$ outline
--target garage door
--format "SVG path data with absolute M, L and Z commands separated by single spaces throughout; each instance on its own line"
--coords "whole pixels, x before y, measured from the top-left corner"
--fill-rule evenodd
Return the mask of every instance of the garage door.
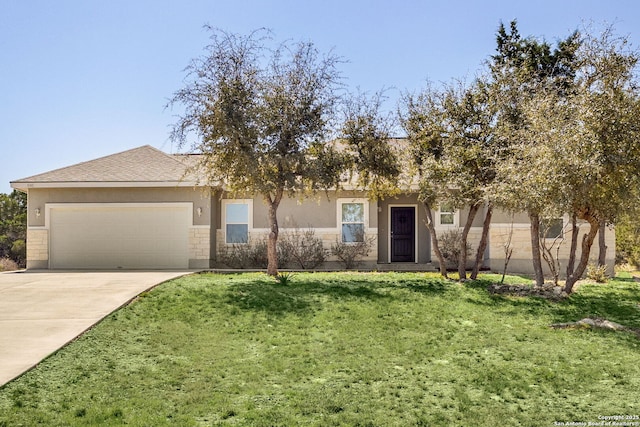
M 167 204 L 123 205 L 80 205 L 51 207 L 49 211 L 50 231 L 50 268 L 133 269 L 181 269 L 188 268 L 188 232 L 191 221 L 189 206 L 184 204 L 175 205 Z

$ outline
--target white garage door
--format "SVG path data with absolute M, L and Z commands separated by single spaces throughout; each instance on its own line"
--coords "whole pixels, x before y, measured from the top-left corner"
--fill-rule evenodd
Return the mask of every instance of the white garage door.
M 50 268 L 133 269 L 181 269 L 188 268 L 188 232 L 191 221 L 189 206 L 184 204 L 174 205 L 168 204 L 120 205 L 80 205 L 51 207 L 49 211 L 50 231 Z

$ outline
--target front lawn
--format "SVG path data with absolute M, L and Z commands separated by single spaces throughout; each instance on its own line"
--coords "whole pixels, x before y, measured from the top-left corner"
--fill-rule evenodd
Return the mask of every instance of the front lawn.
M 601 416 L 640 415 L 640 339 L 631 332 L 553 329 L 548 325 L 597 315 L 633 328 L 640 328 L 640 286 L 627 276 L 603 285 L 584 285 L 570 299 L 557 303 L 537 298 L 491 296 L 484 288 L 499 275 L 463 284 L 445 281 L 430 273 L 303 273 L 295 275 L 287 286 L 278 284 L 264 274 L 192 275 L 163 284 L 112 315 L 76 341 L 40 364 L 37 368 L 0 389 L 0 426 L 71 425 L 201 426 L 212 425 L 319 425 L 552 426 L 556 422 L 599 422 Z

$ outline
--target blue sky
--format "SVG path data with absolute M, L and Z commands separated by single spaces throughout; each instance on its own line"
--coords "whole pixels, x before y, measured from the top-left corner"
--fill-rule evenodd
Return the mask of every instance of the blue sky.
M 613 24 L 619 34 L 628 35 L 636 49 L 640 44 L 640 4 L 637 0 L 439 1 L 396 0 L 391 1 L 365 0 L 281 0 L 269 1 L 247 0 L 108 0 L 0 0 L 0 145 L 1 149 L 0 192 L 10 192 L 9 181 L 147 144 L 169 152 L 175 151 L 168 139 L 169 127 L 176 120 L 172 112 L 164 108 L 169 97 L 183 85 L 184 69 L 191 59 L 201 54 L 208 41 L 208 33 L 202 28 L 205 23 L 231 32 L 246 33 L 261 27 L 271 28 L 277 39 L 311 40 L 323 51 L 332 50 L 349 61 L 341 67 L 347 86 L 373 92 L 386 87 L 390 104 L 394 105 L 402 91 L 417 91 L 429 80 L 436 82 L 472 76 L 495 50 L 495 32 L 499 23 L 517 19 L 521 34 L 538 36 L 552 42 L 565 37 L 585 22 L 593 21 L 596 25 Z

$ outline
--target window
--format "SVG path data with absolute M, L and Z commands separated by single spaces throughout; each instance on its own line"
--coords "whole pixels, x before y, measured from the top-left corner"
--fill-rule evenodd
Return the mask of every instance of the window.
M 346 243 L 355 242 L 364 242 L 365 224 L 365 203 L 361 202 L 343 202 L 339 204 L 340 208 L 341 240 Z
M 242 202 L 240 203 L 234 201 L 225 203 L 225 227 L 226 243 L 230 244 L 237 243 L 248 243 L 249 237 L 249 203 Z
M 544 238 L 551 239 L 562 237 L 564 228 L 564 222 L 563 218 L 557 218 L 549 220 L 542 221 L 540 227 L 540 236 Z
M 439 220 L 439 224 L 445 226 L 456 226 L 456 212 L 452 205 L 448 203 L 444 203 L 440 205 L 438 214 Z

